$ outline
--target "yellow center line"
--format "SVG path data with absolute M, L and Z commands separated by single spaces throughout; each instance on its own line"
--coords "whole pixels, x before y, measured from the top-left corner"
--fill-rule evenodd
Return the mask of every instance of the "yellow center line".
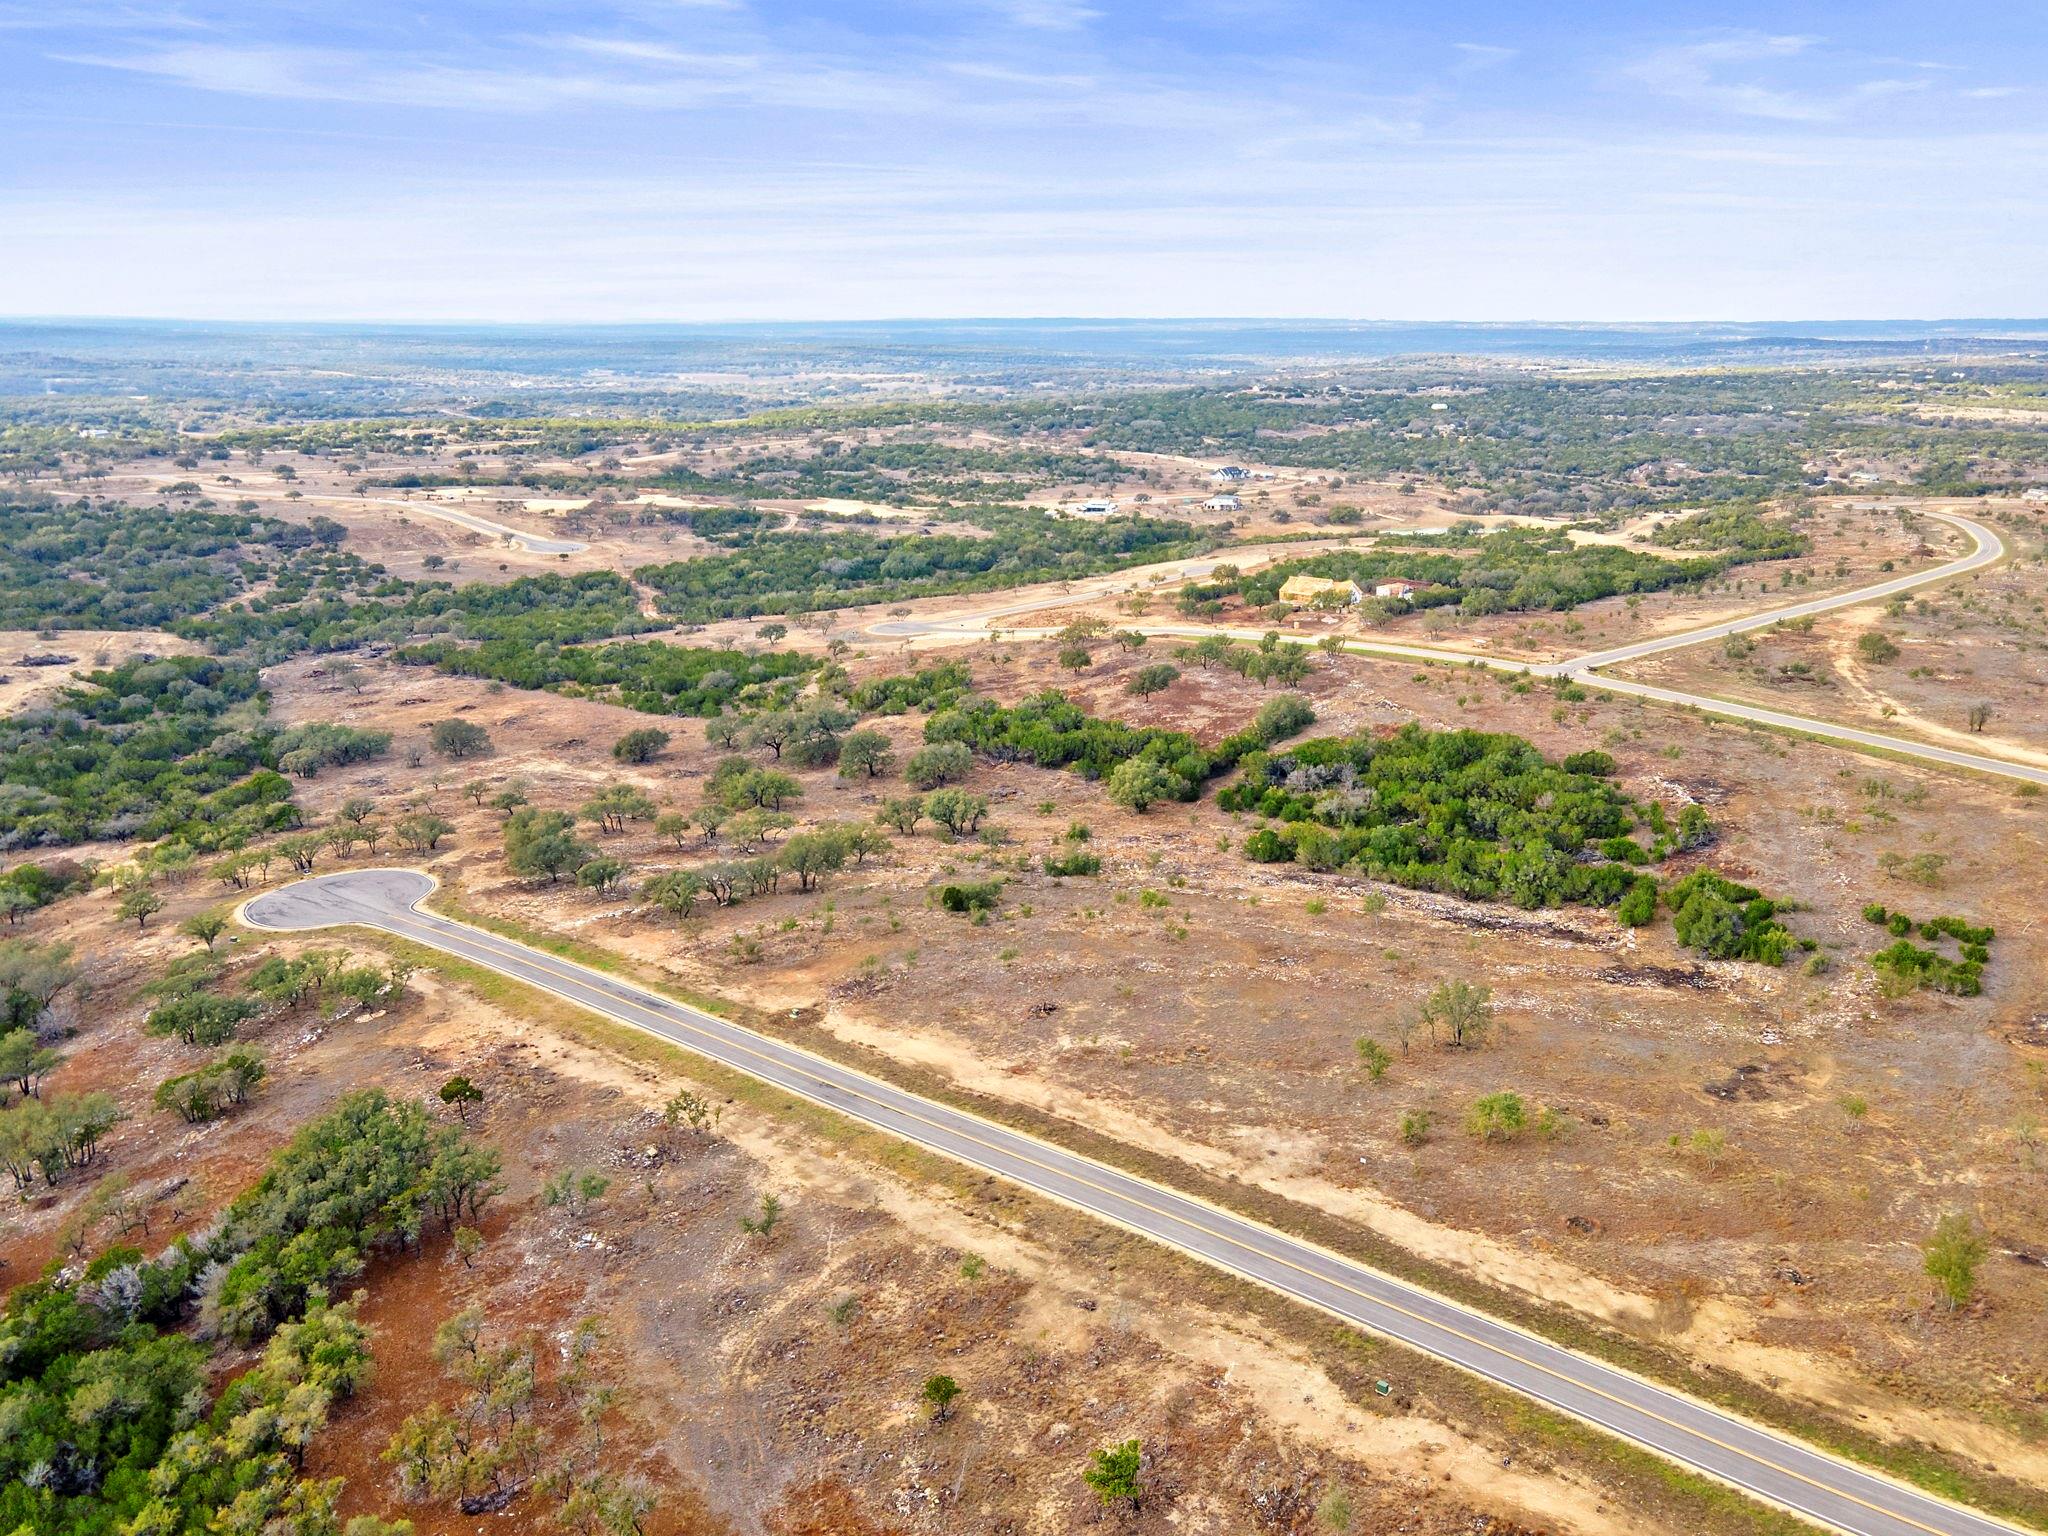
M 1695 1438 L 1754 1464 L 1806 1484 L 1831 1496 L 1847 1500 L 1884 1517 L 1894 1519 L 1935 1536 L 1947 1536 L 1939 1528 L 1867 1500 L 1717 1437 L 1704 1430 L 1681 1423 L 1591 1383 L 1577 1380 L 1549 1365 L 1519 1354 L 1505 1345 L 1484 1339 L 1337 1278 L 1322 1274 L 1282 1255 L 1267 1252 L 1228 1233 L 1208 1226 L 1195 1217 L 1153 1205 L 1139 1197 L 1098 1183 L 1084 1175 L 1043 1162 L 1029 1154 L 984 1139 L 967 1130 L 935 1120 L 911 1110 L 848 1086 L 832 1084 L 840 1091 L 865 1101 L 896 1116 L 915 1121 L 947 1134 L 1091 1189 L 1108 1198 L 1119 1200 L 1167 1220 L 1174 1221 L 1256 1258 L 1294 1270 L 1311 1279 L 1349 1293 L 1392 1312 L 1563 1383 L 1606 1400 L 1627 1411 L 1641 1415 L 1675 1431 Z M 436 914 L 421 914 L 461 930 L 512 947 L 521 959 L 563 980 L 598 990 L 607 982 L 641 992 L 655 1003 L 681 1009 L 686 1007 L 628 982 L 616 982 L 602 973 L 570 962 L 566 967 L 544 952 Z M 740 1052 L 786 1071 L 803 1070 L 770 1054 L 702 1027 L 684 1018 L 679 1023 L 705 1039 L 715 1041 L 726 1049 Z M 1205 1203 L 1132 1175 L 1118 1175 L 1195 1205 L 1198 1211 Z M 868 1075 L 821 1058 L 821 1065 L 862 1077 Z M 1731 1418 L 1722 1410 L 1701 1403 L 1702 1411 Z M 745 1026 L 719 1021 L 729 1029 L 746 1033 Z M 1497 1326 L 1514 1329 L 1514 1325 L 1495 1319 L 1485 1319 Z M 1669 1393 L 1669 1389 L 1645 1381 L 1650 1390 Z M 1341 1264 L 1356 1264 L 1333 1253 L 1332 1258 Z M 645 1030 L 645 1025 L 623 1017 L 622 1021 Z M 1768 1435 L 1774 1433 L 1757 1426 L 1755 1432 Z M 1602 1362 L 1594 1362 L 1604 1370 L 1614 1370 Z M 1769 1498 L 1761 1490 L 1748 1489 L 1759 1496 Z M 1404 1284 L 1386 1276 L 1389 1285 Z M 1300 1241 L 1278 1234 L 1282 1241 Z M 609 1012 L 607 1008 L 598 1005 L 594 1011 Z M 785 1046 L 789 1050 L 801 1052 L 801 1047 Z M 1873 1475 L 1862 1468 L 1849 1469 Z M 1920 1493 L 1901 1485 L 1903 1491 Z M 1155 1234 L 1139 1232 L 1151 1239 Z M 1347 1318 L 1349 1322 L 1358 1323 L 1359 1319 Z M 1456 1307 L 1455 1303 L 1444 1302 L 1446 1306 Z M 1085 1162 L 1077 1154 L 1067 1154 Z

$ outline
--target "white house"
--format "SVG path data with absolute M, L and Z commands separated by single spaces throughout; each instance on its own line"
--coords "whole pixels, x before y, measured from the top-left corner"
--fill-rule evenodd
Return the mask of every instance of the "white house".
M 2021 498 L 2024 502 L 2033 503 L 2048 503 L 2048 486 L 2033 486 L 2023 492 Z
M 1213 484 L 1233 484 L 1247 479 L 1247 471 L 1238 466 L 1230 465 L 1211 471 L 1208 477 Z
M 1072 509 L 1076 515 L 1087 517 L 1106 517 L 1115 515 L 1119 509 L 1119 505 L 1114 499 L 1097 499 L 1082 502 Z
M 1372 587 L 1372 596 L 1379 599 L 1406 599 L 1421 589 L 1422 584 L 1411 580 L 1397 578 L 1381 580 Z
M 1241 509 L 1241 502 L 1238 497 L 1228 494 L 1218 494 L 1207 499 L 1201 503 L 1203 508 L 1208 510 L 1233 512 Z

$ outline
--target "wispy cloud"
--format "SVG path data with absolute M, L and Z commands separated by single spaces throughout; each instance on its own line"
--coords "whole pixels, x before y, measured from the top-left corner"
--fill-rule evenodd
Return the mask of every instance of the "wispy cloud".
M 1453 51 L 1459 55 L 1453 69 L 1459 74 L 1470 74 L 1498 67 L 1516 58 L 1520 50 L 1504 46 L 1461 41 L 1451 44 Z
M 731 112 L 765 108 L 782 116 L 833 116 L 853 126 L 910 117 L 950 122 L 964 135 L 1003 138 L 1050 126 L 1115 135 L 1128 144 L 1153 142 L 1185 152 L 1191 135 L 1202 135 L 1212 154 L 1239 158 L 1268 156 L 1291 145 L 1411 136 L 1420 130 L 1414 116 L 1362 104 L 1355 91 L 1336 91 L 1303 66 L 1290 72 L 1290 91 L 1278 96 L 1257 72 L 1241 73 L 1235 90 L 1219 95 L 1208 80 L 1187 80 L 1130 66 L 1114 76 L 1073 65 L 1093 58 L 1062 50 L 992 51 L 971 39 L 889 50 L 799 49 L 742 31 L 720 30 L 699 43 L 614 31 L 501 38 L 458 63 L 452 56 L 252 42 L 164 40 L 57 55 L 62 61 L 165 81 L 200 92 L 288 101 L 499 115 Z
M 1822 58 L 1819 38 L 1743 32 L 1662 48 L 1624 67 L 1625 77 L 1670 98 L 1731 115 L 1797 123 L 1829 123 L 1849 118 L 1863 105 L 1887 98 L 1928 91 L 1932 82 L 1924 75 L 1913 77 L 1884 76 L 1822 84 L 1823 76 L 1843 74 L 1844 65 Z M 1795 77 L 1791 84 L 1772 77 L 1785 75 L 1787 65 Z
M 151 6 L 127 4 L 61 3 L 38 5 L 0 3 L 0 31 L 79 32 L 99 33 L 143 30 L 162 32 L 205 29 L 208 24 L 174 6 Z
M 1077 30 L 1100 18 L 1101 11 L 1078 0 L 978 0 L 979 8 L 994 13 L 1014 26 L 1033 30 L 1052 31 Z
M 193 89 L 234 95 L 462 111 L 528 114 L 580 107 L 686 110 L 737 101 L 816 110 L 916 111 L 925 93 L 911 79 L 802 58 L 690 51 L 662 45 L 603 38 L 555 39 L 553 68 L 535 62 L 459 65 L 428 60 L 402 63 L 349 50 L 236 43 L 176 44 L 121 53 L 58 55 L 66 61 L 165 79 Z M 560 67 L 565 53 L 592 57 L 598 62 L 585 69 Z
M 521 0 L 433 7 L 414 0 L 45 0 L 0 1 L 0 288 L 46 307 L 227 313 L 356 305 L 359 313 L 550 315 L 1155 312 L 1649 313 L 1902 308 L 1988 313 L 2048 286 L 2048 157 L 2039 144 L 2044 94 L 2021 86 L 2045 61 L 2033 45 L 1945 44 L 1875 21 L 1836 41 L 1770 30 L 1642 34 L 1630 54 L 1572 14 L 1534 21 L 1502 0 L 1388 27 L 1376 9 L 1281 0 Z
M 1743 33 L 1661 48 L 1625 67 L 1624 75 L 1668 97 L 1741 115 L 1791 121 L 1821 121 L 1837 115 L 1840 106 L 1834 101 L 1796 93 L 1746 80 L 1729 78 L 1731 68 L 1787 60 L 1806 54 L 1818 40 L 1807 36 Z

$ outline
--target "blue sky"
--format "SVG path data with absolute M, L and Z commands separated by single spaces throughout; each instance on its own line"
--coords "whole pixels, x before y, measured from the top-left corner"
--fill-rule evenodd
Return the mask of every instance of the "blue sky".
M 1401 319 L 1733 319 L 2043 315 L 2048 309 L 2048 11 L 2041 5 L 1497 3 L 1422 6 L 1279 0 L 903 0 L 838 4 L 753 0 L 508 0 L 494 4 L 308 0 L 0 0 L 0 313 L 340 319 L 696 320 L 988 315 L 1303 315 Z

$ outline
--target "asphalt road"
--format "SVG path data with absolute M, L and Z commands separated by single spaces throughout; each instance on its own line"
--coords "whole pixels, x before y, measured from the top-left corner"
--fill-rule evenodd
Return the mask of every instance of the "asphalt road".
M 1579 656 L 1540 671 L 1583 672 L 1847 607 L 1864 605 L 1995 564 L 2005 558 L 2006 547 L 1998 532 L 1973 519 L 1949 512 L 1923 511 L 1919 514 L 1945 522 L 1972 536 L 1977 547 L 1970 554 L 1932 568 L 1854 590 L 1823 596 L 1689 631 Z
M 585 542 L 559 539 L 528 533 L 470 513 L 457 506 L 426 500 L 328 494 L 316 492 L 297 497 L 302 506 L 313 506 L 323 502 L 345 505 L 373 504 L 389 506 L 452 523 L 489 536 L 508 540 L 531 552 L 543 554 L 573 554 L 585 552 L 589 547 Z M 239 488 L 236 494 L 263 501 L 284 501 L 292 498 L 259 485 Z M 174 480 L 184 472 L 164 472 L 148 477 L 160 481 Z
M 252 926 L 284 932 L 360 923 L 484 966 L 976 1168 L 980 1168 L 1510 1388 L 1833 1530 L 1870 1536 L 2016 1536 L 2014 1528 L 1899 1483 L 1271 1229 L 963 1111 L 944 1106 L 614 977 L 419 908 L 433 882 L 419 871 L 386 868 L 316 876 L 246 902 L 242 915 Z
M 1536 662 L 1385 640 L 1347 640 L 1345 651 L 1546 676 L 1566 676 L 1610 691 L 1914 759 L 2048 785 L 2048 770 L 2002 757 L 1948 748 L 1819 719 L 1613 677 L 1596 669 L 1838 609 L 1866 604 L 1994 565 L 2006 557 L 2006 545 L 1996 530 L 1961 514 L 1920 508 L 1919 515 L 1946 522 L 1972 536 L 1973 552 L 1940 565 L 1864 587 L 1805 600 L 1699 628 L 1553 662 Z M 1004 626 L 997 621 L 1081 600 L 1075 593 L 1040 594 L 988 609 L 904 618 L 870 626 L 868 632 L 879 637 L 975 637 Z M 1129 620 L 1125 626 L 1155 637 L 1198 638 L 1212 634 L 1255 643 L 1266 630 L 1145 621 Z M 1198 579 L 1223 560 L 1221 555 L 1120 572 L 1118 582 L 1166 572 L 1175 580 Z M 1023 627 L 1005 630 L 1014 637 L 1045 636 L 1056 631 Z
M 2048 769 L 2002 758 L 1938 746 L 1826 721 L 1602 675 L 1582 677 L 1581 681 L 1589 687 L 1699 710 L 1703 713 L 1770 726 L 1819 738 L 2048 786 Z
M 334 499 L 358 504 L 367 502 L 399 508 L 408 513 L 448 522 L 489 536 L 508 540 L 532 553 L 547 554 L 573 554 L 585 552 L 589 546 L 584 542 L 554 538 L 528 533 L 479 516 L 452 505 L 424 500 L 406 500 L 394 498 L 356 497 Z

